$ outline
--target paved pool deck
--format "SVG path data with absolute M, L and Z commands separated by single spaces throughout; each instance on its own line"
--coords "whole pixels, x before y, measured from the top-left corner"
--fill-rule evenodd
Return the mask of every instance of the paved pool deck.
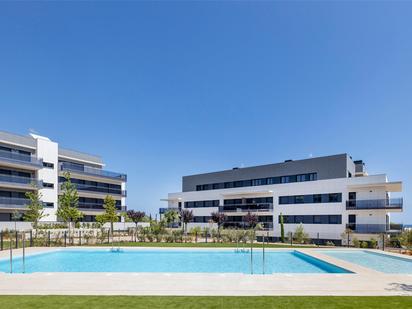
M 308 295 L 370 296 L 399 295 L 412 296 L 412 274 L 389 274 L 383 273 L 322 254 L 322 249 L 300 249 L 294 249 L 346 269 L 353 272 L 349 274 L 282 274 L 260 275 L 226 273 L 222 274 L 188 273 L 42 273 L 18 274 L 0 273 L 0 295 L 154 295 L 219 296 L 298 295 Z M 26 254 L 31 254 L 59 250 L 65 250 L 65 248 L 26 248 Z M 127 247 L 127 250 L 169 250 L 172 248 L 133 248 Z M 175 248 L 179 250 L 215 250 L 210 248 Z M 412 261 L 412 257 L 386 252 L 384 254 L 404 257 Z M 8 251 L 1 251 L 0 258 L 8 258 Z M 15 257 L 22 254 L 22 249 L 12 251 Z M 290 251 L 290 248 L 284 249 L 266 249 L 272 251 Z M 328 248 L 327 250 L 360 250 L 358 249 L 344 249 Z M 234 248 L 217 248 L 216 250 L 234 250 Z

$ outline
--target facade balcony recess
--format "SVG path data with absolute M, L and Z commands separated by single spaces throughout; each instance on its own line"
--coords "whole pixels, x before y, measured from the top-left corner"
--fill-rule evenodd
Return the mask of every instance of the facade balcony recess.
M 271 203 L 259 203 L 257 204 L 233 204 L 221 206 L 219 206 L 219 212 L 267 212 L 273 210 L 273 204 Z
M 78 207 L 78 209 L 97 210 L 105 211 L 104 210 L 103 204 L 101 204 L 89 203 L 79 202 Z M 116 209 L 119 210 L 123 211 L 123 208 L 126 209 L 126 206 L 124 206 L 116 205 Z
M 28 165 L 40 168 L 44 165 L 42 159 L 39 159 L 31 155 L 27 155 L 13 152 L 10 151 L 0 150 L 0 162 L 2 162 L 14 164 L 19 164 Z
M 30 200 L 29 199 L 21 198 L 3 197 L 0 197 L 0 208 L 26 208 L 26 207 L 30 202 Z
M 392 233 L 397 233 L 401 231 L 402 229 L 402 225 L 398 224 L 362 224 L 350 223 L 346 225 L 346 228 L 350 229 L 354 233 L 363 234 L 367 234 Z
M 223 224 L 224 229 L 225 228 L 240 229 L 250 229 L 250 227 L 248 223 L 243 221 L 225 221 Z M 261 225 L 261 229 L 258 230 L 262 231 L 269 231 L 273 230 L 273 222 L 258 222 L 259 225 Z
M 73 164 L 66 162 L 61 162 L 63 163 L 59 163 L 59 167 L 60 171 L 66 171 L 70 172 L 83 174 L 92 176 L 103 177 L 114 179 L 118 179 L 124 181 L 128 180 L 127 179 L 127 175 L 125 174 L 118 173 L 96 168 L 74 164 Z
M 363 200 L 350 200 L 346 201 L 346 209 L 349 210 L 375 209 L 402 209 L 403 207 L 403 199 L 401 198 L 396 198 L 392 199 L 385 199 Z
M 39 188 L 43 187 L 42 181 L 40 181 L 34 178 L 17 176 L 11 175 L 6 175 L 0 174 L 0 184 L 4 183 L 5 184 L 21 185 L 28 186 L 28 187 L 33 186 Z
M 107 188 L 94 186 L 79 184 L 74 183 L 78 191 L 83 192 L 88 192 L 106 195 L 121 195 L 122 197 L 126 197 L 128 191 L 124 190 L 120 190 Z M 62 186 L 60 186 L 60 190 L 62 190 Z

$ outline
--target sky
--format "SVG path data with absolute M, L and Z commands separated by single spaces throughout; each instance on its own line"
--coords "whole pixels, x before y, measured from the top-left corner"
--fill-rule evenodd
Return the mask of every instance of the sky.
M 387 173 L 389 180 L 403 182 L 404 213 L 393 216 L 393 221 L 412 224 L 412 155 L 412 2 L 345 2 L 341 1 L 325 2 L 215 1 L 98 2 L 32 2 L 0 2 L 0 130 L 26 135 L 30 130 L 49 137 L 64 147 L 101 155 L 108 170 L 128 173 L 127 208 L 142 210 L 154 215 L 160 207 L 167 205 L 159 199 L 167 197 L 167 193 L 181 191 L 181 176 L 186 175 L 332 154 L 346 153 L 365 162 L 369 174 Z

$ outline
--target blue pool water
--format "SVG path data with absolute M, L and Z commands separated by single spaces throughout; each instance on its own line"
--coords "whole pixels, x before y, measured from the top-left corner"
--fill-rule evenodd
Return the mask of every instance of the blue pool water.
M 40 272 L 147 272 L 222 273 L 250 273 L 250 253 L 238 253 L 226 250 L 123 250 L 119 252 L 112 252 L 108 250 L 93 250 L 69 249 L 27 256 L 25 263 L 25 273 Z M 349 273 L 349 271 L 301 253 L 294 251 L 271 252 L 267 251 L 265 255 L 265 273 Z M 253 273 L 262 274 L 263 255 L 261 251 L 253 252 Z M 0 262 L 0 272 L 10 272 L 9 260 L 3 258 Z M 14 261 L 13 272 L 22 272 L 22 259 L 17 257 Z
M 412 273 L 412 260 L 400 257 L 392 256 L 385 254 L 361 250 L 347 251 L 339 251 L 322 251 L 322 253 L 345 261 L 363 266 L 369 268 L 382 272 L 387 273 Z

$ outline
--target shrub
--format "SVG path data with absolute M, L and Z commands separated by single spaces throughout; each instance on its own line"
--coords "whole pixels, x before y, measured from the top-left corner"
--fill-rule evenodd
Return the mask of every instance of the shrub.
M 366 241 L 362 241 L 361 244 L 361 248 L 368 248 L 368 243 Z
M 294 241 L 301 244 L 308 242 L 308 234 L 304 232 L 304 229 L 302 224 L 300 224 L 296 229 L 294 235 Z
M 377 248 L 377 240 L 373 238 L 371 238 L 369 242 L 369 247 L 373 249 Z
M 355 237 L 352 239 L 353 246 L 357 248 L 360 248 L 361 244 L 359 240 Z
M 327 241 L 326 244 L 326 246 L 335 246 L 335 244 L 331 241 Z

